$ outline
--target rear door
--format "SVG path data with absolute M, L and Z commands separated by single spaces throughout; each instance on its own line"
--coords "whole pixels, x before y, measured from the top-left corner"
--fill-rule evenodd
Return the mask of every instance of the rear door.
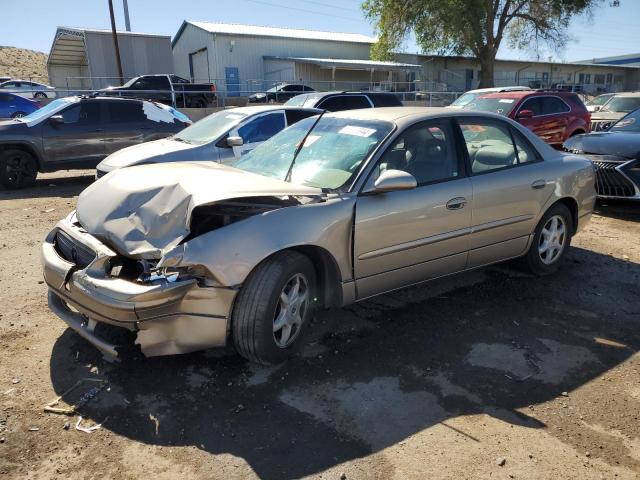
M 495 119 L 480 117 L 459 117 L 459 123 L 466 146 L 473 191 L 471 233 L 469 240 L 469 267 L 475 267 L 514 257 L 524 253 L 528 243 L 529 235 L 534 231 L 536 219 L 553 191 L 553 183 L 544 175 L 548 169 L 539 153 L 522 134 L 505 122 Z
M 568 118 L 566 114 L 570 111 L 570 107 L 560 98 L 553 96 L 539 96 L 526 99 L 517 111 L 528 110 L 532 110 L 534 115 L 532 118 L 517 120 L 522 124 L 531 130 L 547 143 L 552 144 L 562 143 L 563 135 L 568 123 Z
M 101 101 L 86 99 L 70 105 L 56 115 L 62 115 L 63 123 L 53 123 L 48 120 L 42 121 L 42 131 L 43 145 L 47 158 L 45 168 L 60 169 L 66 165 L 78 167 L 83 166 L 91 169 L 105 157 L 104 132 L 102 121 Z
M 147 122 L 147 118 L 143 110 L 143 102 L 136 100 L 114 100 L 102 101 L 105 105 L 105 116 L 104 127 L 105 149 L 107 155 L 115 152 L 123 148 L 144 142 L 145 137 L 153 133 L 153 126 L 151 122 Z
M 363 298 L 439 276 L 463 270 L 466 265 L 471 217 L 471 209 L 468 205 L 472 195 L 471 180 L 465 176 L 462 155 L 458 147 L 454 126 L 449 119 L 436 119 L 411 126 L 399 134 L 381 157 L 365 188 L 370 188 L 380 173 L 386 170 L 402 170 L 412 174 L 418 183 L 417 189 L 361 195 L 357 198 L 354 233 L 354 264 L 358 298 Z

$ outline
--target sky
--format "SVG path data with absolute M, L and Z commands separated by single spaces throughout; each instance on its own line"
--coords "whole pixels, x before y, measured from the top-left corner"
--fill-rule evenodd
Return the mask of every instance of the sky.
M 138 32 L 175 35 L 183 19 L 309 29 L 374 35 L 374 30 L 360 9 L 360 0 L 146 0 L 128 0 L 132 30 Z M 21 1 L 0 0 L 0 45 L 17 47 L 49 52 L 57 26 L 97 28 L 110 28 L 108 0 L 29 0 L 27 8 Z M 602 5 L 591 19 L 575 17 L 569 30 L 571 40 L 562 51 L 541 51 L 539 60 L 572 61 L 640 52 L 640 31 L 637 27 L 637 20 L 640 16 L 640 0 L 621 0 L 618 8 L 609 7 L 609 0 L 604 0 Z M 528 51 L 514 51 L 503 45 L 497 58 L 531 60 L 536 58 L 536 53 Z M 113 0 L 118 29 L 124 29 L 122 0 Z M 403 51 L 412 52 L 420 51 L 410 37 L 403 46 Z

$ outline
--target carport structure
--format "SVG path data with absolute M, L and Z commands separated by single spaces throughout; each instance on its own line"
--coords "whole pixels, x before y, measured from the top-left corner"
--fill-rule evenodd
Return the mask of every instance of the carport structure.
M 52 44 L 47 62 L 50 83 L 55 87 L 69 90 L 96 89 L 119 83 L 118 71 L 112 34 L 110 30 L 106 30 L 64 27 L 58 27 Z M 117 35 L 125 80 L 135 76 L 146 74 L 171 74 L 174 70 L 169 36 L 119 31 Z
M 370 89 L 383 90 L 394 83 L 398 86 L 397 90 L 411 91 L 416 72 L 421 70 L 422 66 L 417 64 L 381 61 L 349 59 L 298 57 L 264 56 L 265 79 L 277 81 L 301 82 L 319 90 L 355 90 Z

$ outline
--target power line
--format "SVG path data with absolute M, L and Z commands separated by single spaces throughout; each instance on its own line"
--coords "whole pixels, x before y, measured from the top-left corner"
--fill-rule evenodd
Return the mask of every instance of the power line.
M 330 4 L 313 0 L 298 0 L 307 3 L 325 7 L 332 8 L 344 11 L 351 12 L 359 12 L 359 10 L 356 10 L 351 8 L 347 8 L 340 6 Z
M 320 15 L 350 21 L 361 23 L 364 22 L 362 18 L 358 19 L 354 17 L 349 17 L 309 10 L 291 6 L 287 5 L 276 4 L 260 0 L 245 0 L 253 3 L 260 4 L 272 7 L 298 11 L 306 13 L 310 13 L 316 15 Z

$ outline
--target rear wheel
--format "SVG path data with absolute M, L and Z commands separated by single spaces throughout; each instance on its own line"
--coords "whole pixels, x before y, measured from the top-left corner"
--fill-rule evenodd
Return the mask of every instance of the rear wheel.
M 205 108 L 208 106 L 207 105 L 206 101 L 202 98 L 197 98 L 192 101 L 192 108 Z
M 34 184 L 37 176 L 38 168 L 36 160 L 29 152 L 19 149 L 9 149 L 4 151 L 0 159 L 0 184 L 7 189 L 17 189 L 27 187 Z
M 258 266 L 248 278 L 238 296 L 232 315 L 232 332 L 235 348 L 243 356 L 252 361 L 263 364 L 275 364 L 286 360 L 296 349 L 301 342 L 305 325 L 310 319 L 315 287 L 315 270 L 310 260 L 302 254 L 290 250 L 275 255 Z
M 47 95 L 43 92 L 37 92 L 34 94 L 34 98 L 47 98 Z
M 536 228 L 533 241 L 529 250 L 522 260 L 523 266 L 532 273 L 538 275 L 548 275 L 556 272 L 562 263 L 571 242 L 573 224 L 572 215 L 568 208 L 563 203 L 557 203 L 546 212 Z

